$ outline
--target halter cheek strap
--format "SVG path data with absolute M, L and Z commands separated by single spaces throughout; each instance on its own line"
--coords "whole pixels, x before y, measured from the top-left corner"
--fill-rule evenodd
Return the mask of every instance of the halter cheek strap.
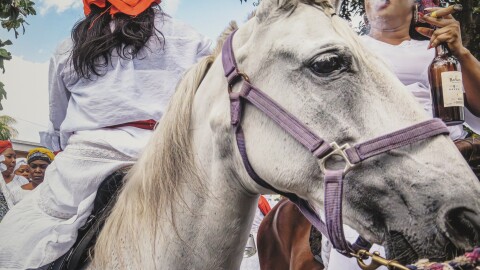
M 443 122 L 438 119 L 432 119 L 351 147 L 347 145 L 339 146 L 335 143 L 329 143 L 324 140 L 294 116 L 260 90 L 251 84 L 247 76 L 239 71 L 233 51 L 232 42 L 235 31 L 226 40 L 222 50 L 222 59 L 224 70 L 228 83 L 231 113 L 231 122 L 237 141 L 237 145 L 247 172 L 252 179 L 258 184 L 288 198 L 295 203 L 304 216 L 324 235 L 328 238 L 336 250 L 346 256 L 351 257 L 353 253 L 361 249 L 369 249 L 370 244 L 361 237 L 352 245 L 345 238 L 343 229 L 342 212 L 343 190 L 344 176 L 358 163 L 373 156 L 437 135 L 448 135 L 449 131 Z M 244 133 L 241 124 L 243 107 L 247 101 L 264 113 L 312 153 L 318 159 L 319 165 L 324 175 L 325 202 L 324 200 L 325 224 L 307 201 L 295 194 L 279 190 L 272 186 L 258 175 L 250 164 L 246 150 Z M 342 170 L 330 170 L 326 168 L 325 163 L 333 155 L 342 156 L 347 166 Z M 242 79 L 243 85 L 239 93 L 232 92 L 232 85 Z

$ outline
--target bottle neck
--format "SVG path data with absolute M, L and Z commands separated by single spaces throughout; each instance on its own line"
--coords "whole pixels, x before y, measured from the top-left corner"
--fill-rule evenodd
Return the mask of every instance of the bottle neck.
M 436 51 L 435 56 L 438 56 L 451 55 L 451 53 L 448 47 L 445 43 L 442 43 L 435 48 Z

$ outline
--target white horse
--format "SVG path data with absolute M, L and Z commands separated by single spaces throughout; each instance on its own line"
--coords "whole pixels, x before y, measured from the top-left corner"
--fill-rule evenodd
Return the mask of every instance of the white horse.
M 203 60 L 189 71 L 181 81 L 166 113 L 143 155 L 128 175 L 125 185 L 95 247 L 93 266 L 99 269 L 238 269 L 254 214 L 259 194 L 272 192 L 257 185 L 247 174 L 238 151 L 230 122 L 230 105 L 220 57 L 211 56 Z M 337 16 L 331 16 L 334 11 L 328 0 L 262 0 L 254 17 L 238 30 L 232 42 L 239 69 L 250 76 L 250 81 L 261 89 L 323 138 L 340 143 L 364 141 L 428 119 L 427 115 L 391 72 L 375 57 L 366 52 L 347 23 Z M 438 136 L 375 157 L 354 168 L 346 178 L 344 201 L 344 221 L 371 242 L 381 243 L 390 248 L 390 257 L 405 256 L 410 260 L 419 257 L 439 258 L 446 255 L 446 246 L 453 242 L 457 248 L 468 248 L 479 241 L 480 184 L 449 138 L 445 136 Z M 256 172 L 272 186 L 281 191 L 294 193 L 319 209 L 323 204 L 323 178 L 316 159 L 301 145 L 263 113 L 247 103 L 242 122 L 249 159 Z M 232 89 L 236 93 L 241 86 L 239 82 Z

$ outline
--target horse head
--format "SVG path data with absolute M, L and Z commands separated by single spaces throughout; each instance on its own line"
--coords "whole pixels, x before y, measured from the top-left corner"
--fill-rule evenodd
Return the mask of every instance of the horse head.
M 236 31 L 232 45 L 239 71 L 244 73 L 242 80 L 229 84 L 225 78 L 221 57 L 209 57 L 188 72 L 180 83 L 167 111 L 144 153 L 130 173 L 125 185 L 97 243 L 95 254 L 100 269 L 106 268 L 113 253 L 116 263 L 134 262 L 147 268 L 186 269 L 194 265 L 200 269 L 233 269 L 238 267 L 254 214 L 258 194 L 273 192 L 255 183 L 245 169 L 232 128 L 231 114 L 235 109 L 229 99 L 229 92 L 238 93 L 242 91 L 242 81 L 248 80 L 325 141 L 355 144 L 430 119 L 396 77 L 374 56 L 368 53 L 345 21 L 334 15 L 334 8 L 328 0 L 262 0 L 253 18 Z M 366 160 L 352 169 L 345 177 L 343 214 L 344 222 L 354 228 L 369 241 L 387 246 L 388 256 L 410 261 L 419 257 L 442 258 L 459 249 L 469 248 L 479 243 L 480 184 L 449 138 L 443 135 L 413 143 Z M 246 153 L 253 170 L 275 190 L 293 194 L 307 201 L 321 216 L 324 203 L 324 176 L 317 160 L 309 151 L 262 111 L 244 100 L 241 122 L 245 139 Z M 343 162 L 332 159 L 328 166 L 338 167 Z
M 240 29 L 232 41 L 239 70 L 249 76 L 250 83 L 263 91 L 289 112 L 327 141 L 353 145 L 428 119 L 427 115 L 399 81 L 376 57 L 368 53 L 342 19 L 332 15 L 334 9 L 325 1 L 277 1 L 263 0 L 256 13 L 256 17 Z M 480 242 L 480 184 L 448 136 L 438 136 L 385 153 L 362 163 L 353 169 L 345 178 L 344 203 L 344 221 L 370 241 L 385 245 L 388 256 L 405 262 L 424 257 L 439 259 L 450 257 L 460 250 L 470 248 Z M 261 111 L 246 103 L 242 121 L 248 158 L 255 172 L 275 189 L 288 193 L 293 193 L 306 200 L 321 213 L 324 203 L 323 176 L 316 160 L 308 151 Z M 208 109 L 218 133 L 225 133 L 222 149 L 236 152 L 229 123 L 225 117 L 230 109 L 225 105 L 225 91 L 217 96 L 206 94 L 205 98 L 218 105 L 214 110 Z M 263 193 L 268 191 L 254 183 L 246 173 L 238 177 L 243 187 L 252 193 Z M 235 163 L 235 170 L 244 171 L 242 163 Z M 241 83 L 236 83 L 232 91 L 241 91 Z M 222 80 L 223 90 L 226 83 Z

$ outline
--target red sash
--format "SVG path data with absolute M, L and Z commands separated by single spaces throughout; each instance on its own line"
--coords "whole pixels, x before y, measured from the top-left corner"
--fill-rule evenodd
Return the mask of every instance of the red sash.
M 151 119 L 149 120 L 144 120 L 131 122 L 115 125 L 106 127 L 109 128 L 125 127 L 129 126 L 147 130 L 154 130 L 156 126 L 157 122 L 157 121 Z

